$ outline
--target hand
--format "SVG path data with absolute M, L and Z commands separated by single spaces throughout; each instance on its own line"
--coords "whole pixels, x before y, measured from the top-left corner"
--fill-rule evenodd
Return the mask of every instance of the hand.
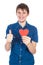
M 22 36 L 22 40 L 25 45 L 27 46 L 30 42 L 31 38 L 27 36 Z
M 9 30 L 9 34 L 7 36 L 7 42 L 12 42 L 13 38 L 13 35 L 11 30 Z

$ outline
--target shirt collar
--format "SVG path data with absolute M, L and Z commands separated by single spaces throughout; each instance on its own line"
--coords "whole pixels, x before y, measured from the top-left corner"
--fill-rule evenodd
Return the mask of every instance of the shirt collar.
M 24 29 L 26 26 L 27 28 L 27 24 L 28 24 L 26 20 L 26 23 L 24 27 L 23 27 L 20 25 L 18 21 L 17 22 L 17 23 L 20 27 Z

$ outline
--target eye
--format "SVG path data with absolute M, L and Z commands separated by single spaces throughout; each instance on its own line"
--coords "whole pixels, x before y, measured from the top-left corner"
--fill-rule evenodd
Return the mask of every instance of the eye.
M 25 14 L 25 12 L 22 13 Z
M 18 12 L 18 14 L 21 14 L 21 12 Z

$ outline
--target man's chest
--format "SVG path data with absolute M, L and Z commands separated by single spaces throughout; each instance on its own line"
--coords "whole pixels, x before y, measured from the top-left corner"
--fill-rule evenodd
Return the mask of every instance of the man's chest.
M 21 38 L 23 36 L 29 36 L 31 39 L 33 36 L 33 31 L 31 29 L 27 28 L 16 28 L 18 29 L 13 28 L 12 31 L 13 36 L 17 38 Z

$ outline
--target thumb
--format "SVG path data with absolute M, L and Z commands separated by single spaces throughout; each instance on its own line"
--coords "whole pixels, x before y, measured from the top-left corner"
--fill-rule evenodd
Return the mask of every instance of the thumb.
M 9 34 L 12 34 L 12 32 L 13 31 L 9 30 Z

